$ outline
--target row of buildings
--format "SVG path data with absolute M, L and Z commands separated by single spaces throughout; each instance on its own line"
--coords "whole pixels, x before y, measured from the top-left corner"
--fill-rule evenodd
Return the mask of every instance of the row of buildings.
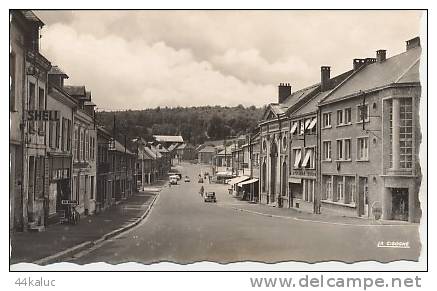
M 53 64 L 40 53 L 40 29 L 44 24 L 31 10 L 12 10 L 10 20 L 10 172 L 10 231 L 40 230 L 53 222 L 58 222 L 67 204 L 75 204 L 80 214 L 90 215 L 103 210 L 130 196 L 136 191 L 165 175 L 171 168 L 169 145 L 157 135 L 152 143 L 140 138 L 130 139 L 115 131 L 115 119 L 113 131 L 109 131 L 96 122 L 95 105 L 92 100 L 92 93 L 84 86 L 75 86 L 63 84 L 68 75 L 61 68 Z M 184 140 L 176 140 L 174 144 L 180 144 Z
M 278 102 L 269 104 L 255 132 L 217 147 L 209 147 L 215 178 L 229 179 L 232 189 L 247 199 L 278 207 L 301 208 L 317 213 L 330 212 L 348 216 L 369 217 L 380 217 L 387 220 L 418 222 L 421 216 L 420 203 L 418 196 L 422 175 L 418 156 L 421 137 L 419 118 L 419 107 L 421 96 L 419 72 L 421 52 L 420 39 L 416 37 L 406 42 L 405 52 L 388 58 L 386 50 L 377 50 L 375 57 L 353 59 L 351 69 L 336 76 L 331 76 L 331 66 L 321 66 L 320 79 L 312 85 L 293 92 L 290 83 L 280 84 L 278 90 Z

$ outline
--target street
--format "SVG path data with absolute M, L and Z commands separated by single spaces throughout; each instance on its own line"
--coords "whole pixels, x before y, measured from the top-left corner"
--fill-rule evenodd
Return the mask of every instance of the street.
M 147 218 L 135 228 L 69 260 L 74 263 L 83 264 L 95 262 L 105 262 L 113 264 L 127 262 L 138 262 L 147 264 L 165 261 L 185 264 L 200 261 L 210 261 L 224 263 L 243 261 L 277 262 L 288 261 L 320 262 L 333 260 L 347 262 L 355 262 L 365 260 L 373 260 L 381 262 L 388 262 L 398 260 L 417 260 L 420 253 L 419 224 L 383 225 L 365 225 L 365 221 L 355 224 L 321 222 L 268 216 L 236 210 L 241 205 L 248 205 L 247 201 L 240 201 L 228 194 L 227 189 L 228 185 L 204 183 L 205 191 L 216 191 L 217 203 L 205 203 L 199 194 L 200 185 L 197 180 L 202 166 L 183 163 L 181 169 L 183 177 L 187 175 L 192 179 L 188 184 L 181 179 L 178 184 L 164 187 Z M 377 247 L 382 242 L 408 242 L 408 248 Z

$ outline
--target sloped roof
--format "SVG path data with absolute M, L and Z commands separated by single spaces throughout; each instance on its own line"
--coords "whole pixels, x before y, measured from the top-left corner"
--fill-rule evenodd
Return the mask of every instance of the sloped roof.
M 115 144 L 115 148 L 111 148 L 108 150 L 115 151 L 116 151 L 124 153 L 126 152 L 128 154 L 133 154 L 131 155 L 135 154 L 133 153 L 128 149 L 123 146 L 119 141 L 115 140 L 114 142 Z
M 49 72 L 47 73 L 50 75 L 60 75 L 64 77 L 68 78 L 69 76 L 57 66 L 52 66 Z
M 153 135 L 153 137 L 156 141 L 161 142 L 170 142 L 183 143 L 184 141 L 181 135 L 177 136 L 176 136 L 158 135 Z
M 381 63 L 377 62 L 367 65 L 353 75 L 345 82 L 339 86 L 329 95 L 325 99 L 321 101 L 321 103 L 334 101 L 343 97 L 348 96 L 363 91 L 381 87 L 392 84 L 410 82 L 420 82 L 419 75 L 419 63 L 421 51 L 421 47 L 416 47 L 387 59 Z
M 29 22 L 33 22 L 37 23 L 40 27 L 44 26 L 44 22 L 38 17 L 36 15 L 33 11 L 29 10 L 21 10 L 22 15 L 26 18 L 25 19 L 29 21 Z
M 223 150 L 222 150 L 217 153 L 217 155 L 225 155 L 225 153 L 226 153 L 226 155 L 231 154 L 233 147 L 233 145 L 228 146 L 226 148 L 226 152 L 224 148 Z
M 299 101 L 315 91 L 318 90 L 320 83 L 317 83 L 299 90 L 294 92 L 288 97 L 280 104 L 282 108 L 285 108 L 286 110 L 291 107 Z
M 65 85 L 63 89 L 69 94 L 73 96 L 86 96 L 86 93 L 85 86 L 77 86 Z
M 200 153 L 208 153 L 215 152 L 215 148 L 211 146 L 207 146 L 205 147 L 198 152 Z
M 292 117 L 299 116 L 311 113 L 316 112 L 318 108 L 318 103 L 326 96 L 333 91 L 331 90 L 327 90 L 329 91 L 320 92 L 306 103 L 300 107 L 300 108 L 293 112 Z

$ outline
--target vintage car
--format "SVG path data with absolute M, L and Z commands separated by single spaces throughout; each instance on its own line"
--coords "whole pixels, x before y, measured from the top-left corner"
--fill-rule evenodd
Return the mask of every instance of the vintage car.
M 215 192 L 206 192 L 204 195 L 204 202 L 215 202 L 213 203 L 217 202 L 215 194 Z
M 178 176 L 174 175 L 170 175 L 172 176 L 169 176 L 169 183 L 172 185 L 177 185 L 178 180 Z

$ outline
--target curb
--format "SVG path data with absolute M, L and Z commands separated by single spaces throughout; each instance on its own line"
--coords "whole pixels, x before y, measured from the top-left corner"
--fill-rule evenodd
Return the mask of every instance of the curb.
M 284 219 L 291 220 L 316 223 L 325 224 L 335 225 L 348 226 L 367 227 L 380 226 L 413 226 L 416 224 L 355 224 L 351 223 L 333 222 L 316 220 L 306 219 L 296 217 L 286 216 L 271 214 L 260 212 L 255 211 L 242 208 L 232 207 L 227 207 L 236 211 L 244 212 L 268 217 Z
M 159 195 L 160 190 L 153 198 L 153 199 L 144 213 L 135 221 L 123 227 L 121 227 L 104 235 L 100 238 L 92 241 L 87 241 L 75 246 L 68 249 L 49 256 L 32 262 L 32 264 L 43 265 L 51 264 L 56 263 L 66 258 L 90 248 L 112 238 L 117 235 L 134 227 L 139 224 L 143 220 L 144 220 L 149 213 Z

